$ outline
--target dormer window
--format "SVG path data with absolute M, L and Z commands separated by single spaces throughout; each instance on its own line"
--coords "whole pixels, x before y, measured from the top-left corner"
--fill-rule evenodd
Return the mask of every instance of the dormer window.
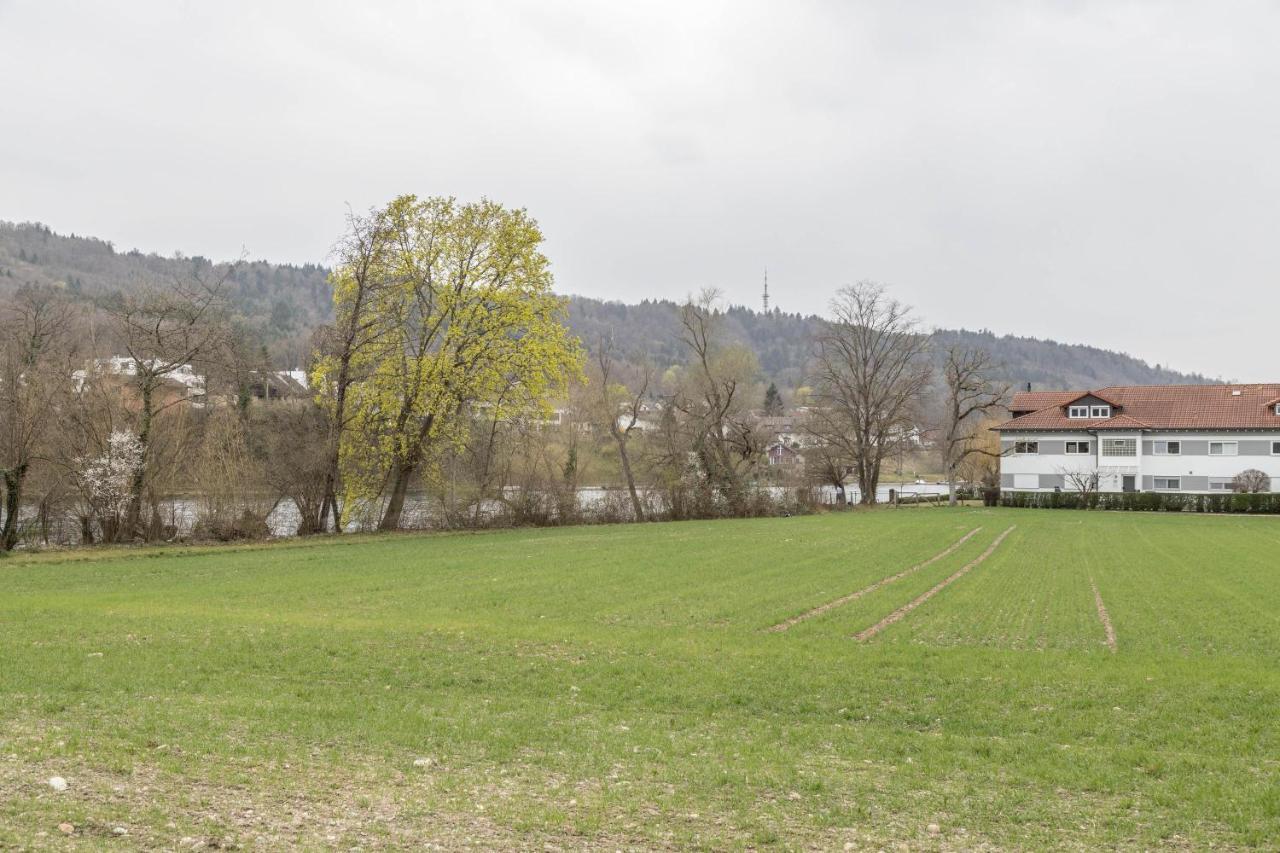
M 1090 410 L 1090 417 L 1097 419 L 1107 419 L 1111 417 L 1111 408 L 1108 404 L 1101 406 L 1092 406 Z
M 1068 407 L 1068 417 L 1074 419 L 1089 418 L 1089 406 L 1073 406 Z M 1280 405 L 1277 405 L 1278 414 L 1280 412 Z
M 1277 403 L 1274 407 L 1274 413 L 1279 416 L 1280 416 L 1280 403 Z

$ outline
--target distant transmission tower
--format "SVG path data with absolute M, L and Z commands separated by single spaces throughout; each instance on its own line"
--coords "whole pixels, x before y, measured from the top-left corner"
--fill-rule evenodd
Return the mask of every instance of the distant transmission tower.
M 767 315 L 769 312 L 769 296 L 768 289 L 767 266 L 764 271 L 763 303 L 763 313 Z

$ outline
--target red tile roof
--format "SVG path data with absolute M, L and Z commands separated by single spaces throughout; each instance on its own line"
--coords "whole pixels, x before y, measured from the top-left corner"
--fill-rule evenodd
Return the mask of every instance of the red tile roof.
M 1113 429 L 1118 430 L 1129 430 L 1152 429 L 1151 425 L 1124 414 L 1119 414 L 1107 419 L 1087 421 L 1083 428 L 1093 430 Z
M 994 428 L 1003 431 L 1030 430 L 1169 429 L 1205 430 L 1210 429 L 1280 429 L 1280 417 L 1273 408 L 1280 397 L 1280 384 L 1259 385 L 1115 386 L 1089 391 L 1025 392 L 1014 395 L 1010 410 L 1028 412 Z M 1113 403 L 1113 417 L 1105 420 L 1067 418 L 1066 410 L 1068 403 L 1090 394 Z
M 1065 405 L 1069 402 L 1081 396 L 1081 392 L 1067 391 L 1036 391 L 1032 392 L 1020 392 L 1014 395 L 1010 410 L 1014 411 L 1033 412 L 1052 406 Z

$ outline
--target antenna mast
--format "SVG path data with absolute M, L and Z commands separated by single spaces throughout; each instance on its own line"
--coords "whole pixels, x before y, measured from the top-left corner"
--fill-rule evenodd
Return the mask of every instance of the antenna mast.
M 765 267 L 764 274 L 763 301 L 763 313 L 767 315 L 769 312 L 769 295 L 768 290 L 767 267 Z

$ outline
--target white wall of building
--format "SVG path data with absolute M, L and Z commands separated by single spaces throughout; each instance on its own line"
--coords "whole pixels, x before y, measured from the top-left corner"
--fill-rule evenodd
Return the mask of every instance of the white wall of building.
M 1154 477 L 1179 477 L 1182 492 L 1222 492 L 1211 488 L 1206 481 L 1229 479 L 1248 469 L 1259 469 L 1272 478 L 1272 491 L 1280 492 L 1280 456 L 1271 452 L 1272 444 L 1280 441 L 1280 433 L 1246 432 L 1159 432 L 1125 433 L 1104 431 L 1097 435 L 1074 433 L 1006 433 L 1002 438 L 1002 449 L 1008 449 L 1013 441 L 1038 441 L 1043 452 L 1033 455 L 1017 455 L 1010 452 L 1001 459 L 1002 488 L 1023 491 L 1053 491 L 1056 486 L 1071 491 L 1070 484 L 1063 475 L 1071 471 L 1099 471 L 1101 491 L 1120 491 L 1125 473 L 1137 477 L 1136 488 L 1143 491 L 1152 490 Z M 1107 438 L 1135 438 L 1137 451 L 1134 457 L 1104 457 L 1099 455 L 1099 442 Z M 1217 441 L 1237 443 L 1238 456 L 1211 456 L 1199 451 L 1201 445 Z M 1049 452 L 1068 441 L 1090 440 L 1092 453 L 1089 457 Z M 1145 447 L 1156 441 L 1180 441 L 1183 452 L 1179 455 L 1156 455 Z

